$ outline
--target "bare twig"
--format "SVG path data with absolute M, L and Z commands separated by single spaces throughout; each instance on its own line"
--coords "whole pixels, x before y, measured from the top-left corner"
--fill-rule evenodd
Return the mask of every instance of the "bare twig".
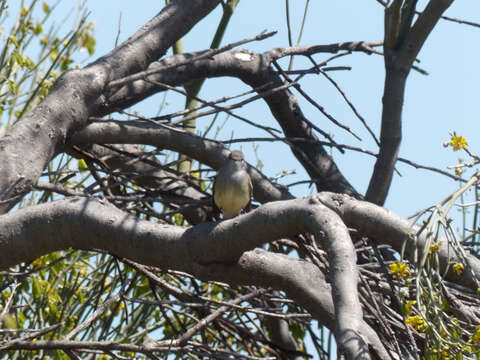
M 200 60 L 210 58 L 217 54 L 222 53 L 249 42 L 256 41 L 260 41 L 272 36 L 278 32 L 274 31 L 272 32 L 263 32 L 257 36 L 229 44 L 220 48 L 208 50 L 199 55 L 193 57 L 187 60 L 181 61 L 174 64 L 160 67 L 156 67 L 155 69 L 148 70 L 137 73 L 109 83 L 107 88 L 110 89 L 138 80 L 143 79 L 150 75 L 155 74 L 159 72 L 171 69 L 194 62 Z

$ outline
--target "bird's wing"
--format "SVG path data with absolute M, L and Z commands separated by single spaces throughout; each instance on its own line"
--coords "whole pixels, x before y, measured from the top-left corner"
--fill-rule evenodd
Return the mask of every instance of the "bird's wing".
M 253 193 L 253 187 L 250 176 L 248 176 L 248 180 L 249 194 L 251 200 Z
M 218 220 L 220 218 L 221 210 L 217 205 L 215 201 L 215 195 L 216 181 L 217 177 L 215 175 L 214 182 L 212 188 L 212 196 L 213 214 L 214 218 L 215 218 Z
M 253 187 L 250 176 L 248 176 L 248 180 L 249 194 L 249 201 L 245 208 L 248 211 L 252 210 L 251 209 L 251 205 L 253 194 Z

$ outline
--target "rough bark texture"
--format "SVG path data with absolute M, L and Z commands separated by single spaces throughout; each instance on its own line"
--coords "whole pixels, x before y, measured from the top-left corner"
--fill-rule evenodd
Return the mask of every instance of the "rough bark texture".
M 384 45 L 386 73 L 379 154 L 366 196 L 367 203 L 343 175 L 318 138 L 322 126 L 307 120 L 290 88 L 298 84 L 285 84 L 285 72 L 273 70 L 277 59 L 294 54 L 310 55 L 320 52 L 359 51 L 371 53 L 372 49 L 367 43 L 344 43 L 302 48 L 275 49 L 259 54 L 243 51 L 228 51 L 196 61 L 187 62 L 202 53 L 176 55 L 159 60 L 172 45 L 219 4 L 219 0 L 173 1 L 125 42 L 83 69 L 66 72 L 58 79 L 49 95 L 27 115 L 12 126 L 0 140 L 0 214 L 12 209 L 33 186 L 69 196 L 78 193 L 59 184 L 36 184 L 47 164 L 58 154 L 66 151 L 100 164 L 108 176 L 115 177 L 120 172 L 130 172 L 136 186 L 158 191 L 164 206 L 177 205 L 188 200 L 200 206 L 177 209 L 195 226 L 187 228 L 144 221 L 114 206 L 117 184 L 104 192 L 105 200 L 94 199 L 88 190 L 82 196 L 19 209 L 0 216 L 0 255 L 0 271 L 50 252 L 69 248 L 105 251 L 118 257 L 145 274 L 145 265 L 186 272 L 203 280 L 222 281 L 232 285 L 250 285 L 283 291 L 322 324 L 335 332 L 339 352 L 348 359 L 389 358 L 409 358 L 424 338 L 408 328 L 402 344 L 386 344 L 388 332 L 365 314 L 381 311 L 365 300 L 367 294 L 375 301 L 385 292 L 389 302 L 395 300 L 392 284 L 379 277 L 377 283 L 365 279 L 357 262 L 357 250 L 351 239 L 352 230 L 359 241 L 370 241 L 369 246 L 387 244 L 400 253 L 405 248 L 405 256 L 413 263 L 427 251 L 428 236 L 416 225 L 376 205 L 383 204 L 388 193 L 401 139 L 402 111 L 406 79 L 414 61 L 427 37 L 452 0 L 431 0 L 422 14 L 395 38 L 387 31 Z M 187 179 L 167 168 L 163 169 L 154 156 L 130 161 L 130 157 L 142 157 L 140 148 L 131 146 L 100 148 L 106 144 L 137 144 L 175 151 L 216 169 L 222 166 L 229 154 L 225 144 L 186 132 L 172 125 L 164 125 L 144 120 L 119 121 L 96 118 L 133 105 L 153 94 L 200 78 L 235 77 L 247 84 L 264 100 L 283 132 L 283 138 L 320 192 L 316 195 L 299 199 L 251 166 L 247 168 L 254 186 L 254 199 L 263 205 L 244 215 L 222 222 L 204 222 L 210 215 L 204 191 Z M 460 276 L 448 266 L 463 259 L 459 254 L 453 254 L 445 240 L 438 249 L 439 269 L 453 283 L 476 291 L 480 277 L 480 261 L 471 255 L 465 256 L 469 269 Z M 289 242 L 302 259 L 259 249 L 262 245 L 281 240 Z M 291 350 L 294 345 L 283 320 L 278 322 L 276 338 Z M 473 324 L 478 320 L 474 312 L 459 305 L 456 310 Z M 406 325 L 396 308 L 395 326 L 403 331 Z M 127 82 L 125 78 L 134 75 L 145 79 Z M 159 71 L 145 78 L 141 71 Z M 374 285 L 380 291 L 374 296 L 370 290 Z M 299 240 L 313 238 L 312 245 Z M 319 260 L 325 253 L 327 266 Z M 50 346 L 39 341 L 34 346 Z M 180 338 L 179 343 L 183 346 L 187 340 Z M 276 133 L 264 127 L 275 138 Z
M 95 113 L 97 104 L 95 100 L 101 98 L 105 99 L 110 96 L 102 93 L 108 82 L 145 69 L 152 62 L 159 59 L 176 40 L 180 38 L 218 4 L 220 0 L 205 0 L 192 2 L 184 0 L 173 1 L 129 39 L 109 53 L 83 69 L 64 73 L 56 82 L 50 93 L 37 107 L 15 124 L 0 140 L 0 200 L 0 213 L 4 213 L 14 206 L 32 187 L 49 161 L 64 148 L 67 136 L 85 125 L 89 116 Z

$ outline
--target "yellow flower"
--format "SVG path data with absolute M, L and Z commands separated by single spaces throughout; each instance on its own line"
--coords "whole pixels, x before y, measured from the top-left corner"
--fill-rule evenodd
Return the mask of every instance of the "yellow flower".
M 32 266 L 35 268 L 38 268 L 43 266 L 44 264 L 44 257 L 40 257 L 36 259 L 32 262 Z
M 412 300 L 409 301 L 408 300 L 404 306 L 405 316 L 409 316 L 412 312 L 412 308 L 416 303 L 416 301 Z
M 407 266 L 408 265 L 400 262 L 395 262 L 390 265 L 390 270 L 389 270 L 392 275 L 393 278 L 397 278 L 397 277 L 401 278 L 405 278 L 409 276 L 410 275 L 410 271 Z
M 455 170 L 456 175 L 458 176 L 462 175 L 463 171 L 460 167 L 456 167 Z
M 439 248 L 441 244 L 441 241 L 435 243 L 431 245 L 430 244 L 429 250 L 429 254 L 436 253 L 438 254 L 439 252 Z
M 452 146 L 453 150 L 456 151 L 464 149 L 467 147 L 467 141 L 464 137 L 453 134 L 451 137 L 451 141 L 450 141 L 449 145 Z
M 474 344 L 478 344 L 480 341 L 480 326 L 477 326 L 476 329 L 475 333 L 472 336 L 472 341 Z
M 418 331 L 423 332 L 428 329 L 428 325 L 425 324 L 424 320 L 421 316 L 417 315 L 413 316 L 411 316 L 406 319 L 405 322 L 413 327 Z
M 453 266 L 453 270 L 458 274 L 456 275 L 461 275 L 462 272 L 464 268 L 464 265 L 460 263 L 455 263 Z

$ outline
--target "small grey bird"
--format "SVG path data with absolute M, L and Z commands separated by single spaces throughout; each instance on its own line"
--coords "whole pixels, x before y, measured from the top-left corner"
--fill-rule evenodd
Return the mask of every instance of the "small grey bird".
M 245 168 L 247 168 L 242 151 L 234 150 L 230 154 L 228 159 L 222 168 L 218 170 L 213 187 L 213 200 L 215 205 L 222 213 L 224 219 L 232 218 L 238 215 L 250 203 L 252 195 L 252 185 L 251 180 Z

